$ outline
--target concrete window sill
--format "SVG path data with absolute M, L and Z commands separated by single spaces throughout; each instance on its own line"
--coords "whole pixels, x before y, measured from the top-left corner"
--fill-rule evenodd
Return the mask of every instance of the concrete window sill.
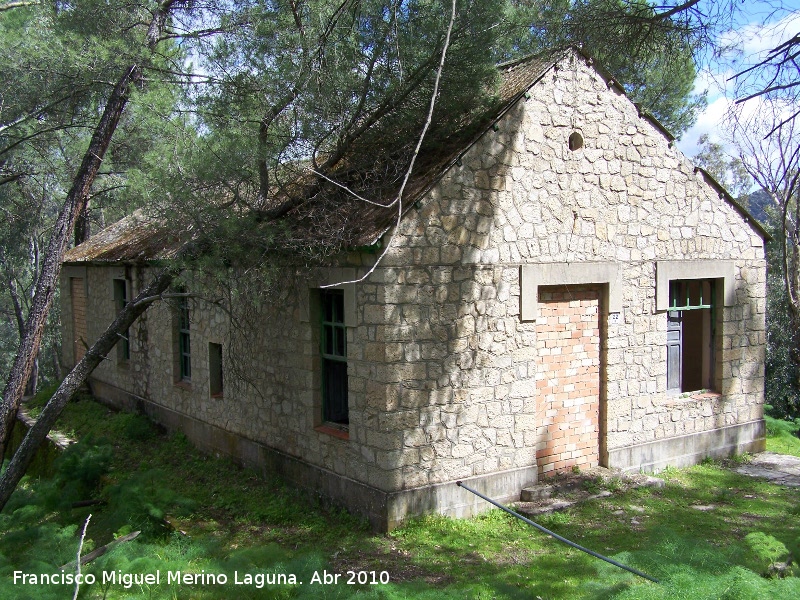
M 715 392 L 704 390 L 700 390 L 702 391 L 678 393 L 669 396 L 664 405 L 668 407 L 673 407 L 681 405 L 694 404 L 711 400 L 717 400 L 721 398 L 722 394 Z
M 723 395 L 717 392 L 707 391 L 698 391 L 690 394 L 689 398 L 696 400 L 706 400 L 722 398 L 720 397 Z
M 341 439 L 345 440 L 349 440 L 349 433 L 346 429 L 341 429 L 337 427 L 329 425 L 321 425 L 314 428 L 315 431 L 322 433 Z

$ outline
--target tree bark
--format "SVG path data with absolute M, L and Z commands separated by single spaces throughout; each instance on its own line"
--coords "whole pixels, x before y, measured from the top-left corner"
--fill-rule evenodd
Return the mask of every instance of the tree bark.
M 40 445 L 46 438 L 64 407 L 77 390 L 81 387 L 91 373 L 110 352 L 122 335 L 146 309 L 166 291 L 179 272 L 178 266 L 162 270 L 155 278 L 140 294 L 119 313 L 113 322 L 66 377 L 52 397 L 45 406 L 33 427 L 28 431 L 0 479 L 0 511 L 2 510 L 34 457 Z
M 35 296 L 26 322 L 25 333 L 9 375 L 0 405 L 0 462 L 4 454 L 8 439 L 15 421 L 19 404 L 38 352 L 44 327 L 52 304 L 61 269 L 61 263 L 70 238 L 75 229 L 76 221 L 85 209 L 90 190 L 129 98 L 130 86 L 141 79 L 141 70 L 138 64 L 132 64 L 125 71 L 113 89 L 62 207 L 52 233 L 36 288 Z M 165 0 L 156 9 L 148 29 L 145 42 L 150 51 L 154 50 L 176 0 Z
M 38 352 L 47 316 L 52 304 L 61 269 L 61 263 L 76 222 L 83 209 L 90 190 L 129 98 L 129 86 L 140 76 L 138 65 L 131 65 L 116 84 L 109 98 L 72 185 L 67 195 L 54 227 L 37 284 L 35 296 L 25 326 L 25 333 L 9 375 L 0 406 L 0 456 L 4 455 L 6 444 L 15 420 L 18 407 Z
M 27 383 L 25 387 L 24 396 L 32 396 L 36 394 L 38 387 L 39 365 L 39 354 L 38 352 L 33 362 L 30 376 Z
M 29 1 L 19 1 L 11 2 L 1 5 L 0 6 L 0 12 L 2 12 L 17 8 L 25 7 L 34 5 L 39 3 L 35 0 Z
M 87 240 L 91 236 L 90 217 L 90 206 L 88 196 L 79 214 L 74 229 L 74 243 L 76 246 Z
M 9 293 L 11 297 L 20 340 L 24 339 L 25 335 L 25 322 L 21 299 L 17 287 L 15 275 L 14 275 L 6 263 L 6 277 Z M 31 396 L 36 393 L 38 385 L 38 363 L 39 359 L 37 355 L 33 362 L 31 372 L 26 383 L 24 394 L 26 396 Z M 0 248 L 0 262 L 5 263 L 6 262 L 4 254 Z M 38 267 L 34 264 L 34 273 Z

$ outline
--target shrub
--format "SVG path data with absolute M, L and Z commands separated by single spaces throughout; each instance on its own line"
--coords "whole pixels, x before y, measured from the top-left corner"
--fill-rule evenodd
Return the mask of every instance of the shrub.
M 56 484 L 53 489 L 55 505 L 89 499 L 97 490 L 103 476 L 108 473 L 114 449 L 108 443 L 96 443 L 92 438 L 85 438 L 67 448 L 64 452 L 54 463 L 55 475 L 54 479 Z

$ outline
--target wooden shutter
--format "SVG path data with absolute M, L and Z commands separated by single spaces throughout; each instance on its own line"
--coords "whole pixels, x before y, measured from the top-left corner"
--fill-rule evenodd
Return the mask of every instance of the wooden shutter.
M 683 342 L 682 327 L 683 320 L 682 315 L 682 311 L 669 311 L 668 315 L 667 338 L 667 390 L 680 390 L 682 379 L 682 346 Z

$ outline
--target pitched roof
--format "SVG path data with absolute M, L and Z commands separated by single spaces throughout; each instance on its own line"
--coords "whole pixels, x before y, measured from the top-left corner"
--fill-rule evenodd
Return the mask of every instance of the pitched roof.
M 147 217 L 140 209 L 105 228 L 81 244 L 67 251 L 64 257 L 64 263 L 103 262 L 140 262 L 170 259 L 175 257 L 185 241 L 193 237 L 191 227 L 186 229 L 179 236 L 174 230 L 155 220 Z
M 392 202 L 400 189 L 400 177 L 388 182 L 380 181 L 372 190 L 369 204 L 331 183 L 316 177 L 307 170 L 291 184 L 292 190 L 300 190 L 300 200 L 280 219 L 285 244 L 309 245 L 309 231 L 316 240 L 334 239 L 336 247 L 361 247 L 373 245 L 397 220 L 397 205 Z M 403 214 L 412 208 L 415 201 L 425 195 L 474 143 L 564 56 L 564 52 L 527 57 L 499 65 L 500 82 L 491 106 L 450 136 L 429 147 L 423 146 L 403 195 Z M 180 231 L 145 217 L 144 213 L 138 211 L 100 232 L 79 246 L 68 251 L 63 261 L 69 263 L 104 262 L 141 262 L 173 258 L 186 241 L 195 237 L 198 232 L 190 227 Z M 762 237 L 770 239 L 764 228 L 723 190 L 719 194 L 737 209 Z M 573 47 L 570 51 L 581 55 L 611 85 L 625 92 L 615 78 L 579 49 Z M 348 177 L 363 178 L 363 173 L 348 173 L 345 168 L 330 175 L 338 181 L 347 183 Z M 648 120 L 670 141 L 675 138 L 651 116 L 640 111 L 640 116 Z
M 331 183 L 323 182 L 329 188 L 325 194 L 309 192 L 306 198 L 286 214 L 281 220 L 288 238 L 296 237 L 306 243 L 309 230 L 320 236 L 334 234 L 346 248 L 373 245 L 397 220 L 397 206 L 391 202 L 397 194 L 400 183 L 398 179 L 378 190 L 377 204 L 366 203 Z M 411 208 L 416 200 L 430 190 L 464 152 L 526 92 L 563 54 L 540 57 L 530 57 L 499 65 L 500 82 L 491 107 L 433 149 L 423 147 L 404 192 L 403 203 L 404 212 Z M 173 258 L 185 241 L 192 238 L 196 232 L 185 230 L 180 232 L 146 217 L 142 210 L 135 213 L 104 229 L 65 254 L 64 263 L 109 262 L 142 262 Z M 317 179 L 306 176 L 303 180 Z
M 411 209 L 417 199 L 425 195 L 471 146 L 525 94 L 564 54 L 560 53 L 544 56 L 533 56 L 499 65 L 500 82 L 491 106 L 444 140 L 427 147 L 423 145 L 411 176 L 403 193 L 402 206 L 403 214 Z M 309 231 L 317 231 L 322 235 L 335 233 L 344 247 L 371 246 L 397 221 L 398 207 L 393 202 L 399 191 L 401 180 L 399 176 L 384 186 L 374 190 L 369 199 L 392 205 L 388 207 L 367 203 L 340 189 L 330 193 L 312 195 L 288 214 L 286 221 L 291 236 L 294 231 L 300 239 Z M 333 175 L 338 181 L 347 181 L 348 173 Z

